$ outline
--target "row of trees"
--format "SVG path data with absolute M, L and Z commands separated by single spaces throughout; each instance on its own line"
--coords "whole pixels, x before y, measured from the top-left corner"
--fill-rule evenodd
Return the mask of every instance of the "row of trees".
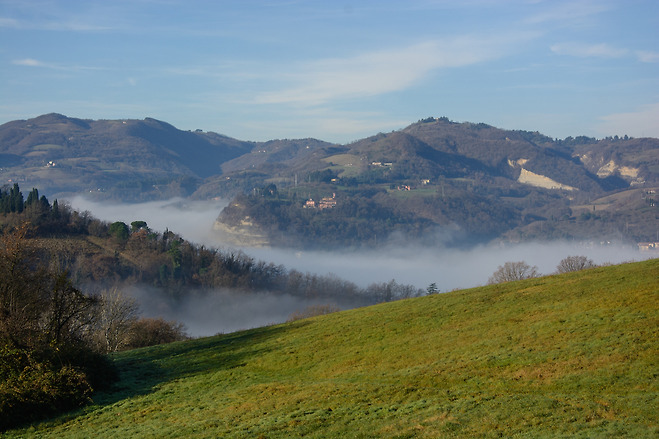
M 45 196 L 40 197 L 37 189 L 35 188 L 29 193 L 27 199 L 25 200 L 18 184 L 16 183 L 10 188 L 8 187 L 0 188 L 0 213 L 6 214 L 11 213 L 21 213 L 26 210 L 32 210 L 38 213 L 47 212 L 51 212 L 52 207 Z M 55 210 L 55 214 L 57 214 L 57 201 L 55 200 L 54 204 Z
M 365 305 L 405 297 L 409 293 L 394 289 L 394 293 L 383 285 L 372 285 L 364 289 L 335 276 L 326 276 L 289 270 L 283 266 L 254 259 L 243 252 L 231 249 L 224 250 L 191 244 L 172 231 L 159 232 L 150 230 L 146 222 L 142 221 L 108 223 L 95 218 L 88 212 L 76 212 L 67 205 L 54 202 L 51 206 L 45 202 L 39 215 L 31 215 L 27 210 L 0 215 L 0 229 L 9 230 L 27 220 L 31 223 L 32 235 L 42 237 L 66 237 L 67 246 L 52 238 L 50 246 L 40 242 L 38 252 L 44 263 L 68 272 L 75 286 L 101 282 L 108 285 L 120 283 L 142 283 L 160 288 L 170 299 L 185 295 L 190 288 L 232 288 L 246 292 L 263 290 L 291 294 L 307 298 L 349 298 L 357 305 Z M 349 213 L 358 215 L 361 222 L 366 221 L 375 210 L 359 209 L 357 204 L 348 203 L 345 207 Z M 316 215 L 312 212 L 306 212 L 317 219 L 319 232 L 329 226 L 323 219 L 326 215 Z M 384 209 L 377 215 L 383 223 L 392 221 L 385 218 L 388 210 Z M 338 228 L 346 226 L 339 220 L 345 215 L 339 215 L 333 224 Z M 352 226 L 358 234 L 371 228 Z M 94 249 L 89 248 L 88 241 L 94 243 Z
M 414 287 L 390 282 L 372 285 L 362 288 L 353 283 L 334 276 L 305 273 L 279 265 L 255 259 L 239 250 L 222 250 L 192 244 L 171 231 L 159 232 L 150 230 L 145 221 L 134 221 L 129 225 L 122 222 L 106 223 L 95 223 L 90 229 L 98 238 L 104 238 L 110 247 L 115 250 L 116 256 L 77 257 L 72 265 L 75 277 L 79 282 L 101 281 L 110 277 L 116 277 L 134 283 L 145 283 L 166 290 L 169 297 L 182 298 L 190 288 L 216 289 L 229 288 L 240 290 L 246 293 L 265 290 L 275 293 L 289 294 L 300 297 L 309 298 L 348 299 L 357 305 L 365 305 L 419 295 Z
M 537 266 L 531 266 L 522 260 L 517 262 L 507 262 L 497 268 L 497 269 L 488 280 L 488 284 L 496 284 L 506 282 L 528 279 L 540 276 Z M 596 267 L 596 264 L 590 259 L 585 256 L 568 256 L 560 261 L 555 271 L 560 274 Z

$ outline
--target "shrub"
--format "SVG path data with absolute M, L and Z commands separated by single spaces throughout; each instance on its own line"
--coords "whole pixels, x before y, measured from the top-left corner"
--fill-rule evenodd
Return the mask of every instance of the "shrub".
M 557 267 L 557 273 L 564 273 L 586 269 L 595 267 L 596 265 L 593 260 L 590 259 L 585 256 L 568 256 L 560 261 Z
M 45 363 L 31 361 L 28 365 L 10 376 L 0 384 L 0 432 L 8 429 L 62 411 L 78 407 L 88 402 L 92 390 L 85 374 L 74 368 L 67 366 L 56 369 Z
M 494 284 L 532 278 L 539 276 L 538 268 L 535 266 L 531 266 L 522 261 L 517 262 L 506 262 L 503 266 L 499 266 L 497 270 L 492 275 L 488 280 L 488 284 Z
M 189 338 L 185 332 L 185 328 L 182 323 L 171 321 L 167 321 L 162 318 L 141 318 L 132 325 L 130 337 L 126 347 L 127 349 L 150 346 L 188 339 Z

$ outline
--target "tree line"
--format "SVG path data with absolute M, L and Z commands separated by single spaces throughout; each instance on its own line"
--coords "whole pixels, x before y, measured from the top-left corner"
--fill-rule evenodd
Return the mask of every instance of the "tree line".
M 30 221 L 32 237 L 45 239 L 33 241 L 40 258 L 48 264 L 67 270 L 75 285 L 103 285 L 107 287 L 130 284 L 144 284 L 159 288 L 169 299 L 183 298 L 191 288 L 217 289 L 229 288 L 247 293 L 261 291 L 293 295 L 306 298 L 349 299 L 357 305 L 366 305 L 409 296 L 406 291 L 394 296 L 383 285 L 375 284 L 363 288 L 335 276 L 302 272 L 269 262 L 258 260 L 237 249 L 219 249 L 191 243 L 171 230 L 159 231 L 151 230 L 145 221 L 134 221 L 129 224 L 119 221 L 110 223 L 93 217 L 89 212 L 77 212 L 65 203 L 58 203 L 56 199 L 52 204 L 39 202 L 38 207 L 0 214 L 0 231 L 20 226 L 25 221 Z M 5 195 L 23 198 L 16 184 L 13 188 L 0 191 Z
M 523 261 L 509 261 L 498 267 L 488 280 L 488 284 L 495 284 L 520 280 L 535 278 L 541 276 L 537 266 L 532 266 Z M 556 267 L 556 273 L 561 274 L 593 268 L 597 266 L 592 259 L 582 255 L 574 255 L 563 258 Z

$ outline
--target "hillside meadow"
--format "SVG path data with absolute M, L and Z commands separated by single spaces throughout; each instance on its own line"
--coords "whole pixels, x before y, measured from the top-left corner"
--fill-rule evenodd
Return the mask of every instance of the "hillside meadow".
M 659 259 L 409 299 L 229 334 L 118 353 L 114 357 L 122 378 L 111 392 L 95 394 L 92 405 L 45 423 L 6 433 L 6 437 L 78 438 L 173 437 L 210 438 L 308 438 L 567 437 L 657 437 L 659 433 Z

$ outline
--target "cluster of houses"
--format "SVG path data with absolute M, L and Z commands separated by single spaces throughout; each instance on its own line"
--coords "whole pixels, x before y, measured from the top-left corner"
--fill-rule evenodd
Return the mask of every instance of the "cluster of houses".
M 330 209 L 336 207 L 336 196 L 334 192 L 331 197 L 323 197 L 320 201 L 316 201 L 310 198 L 310 199 L 306 201 L 303 207 L 305 208 L 320 209 Z
M 399 191 L 410 191 L 414 189 L 416 189 L 416 187 L 412 185 L 402 184 L 395 188 Z M 421 179 L 420 181 L 421 185 L 427 185 L 430 183 L 430 179 Z
M 659 242 L 641 242 L 637 243 L 639 251 L 652 251 L 659 252 Z

